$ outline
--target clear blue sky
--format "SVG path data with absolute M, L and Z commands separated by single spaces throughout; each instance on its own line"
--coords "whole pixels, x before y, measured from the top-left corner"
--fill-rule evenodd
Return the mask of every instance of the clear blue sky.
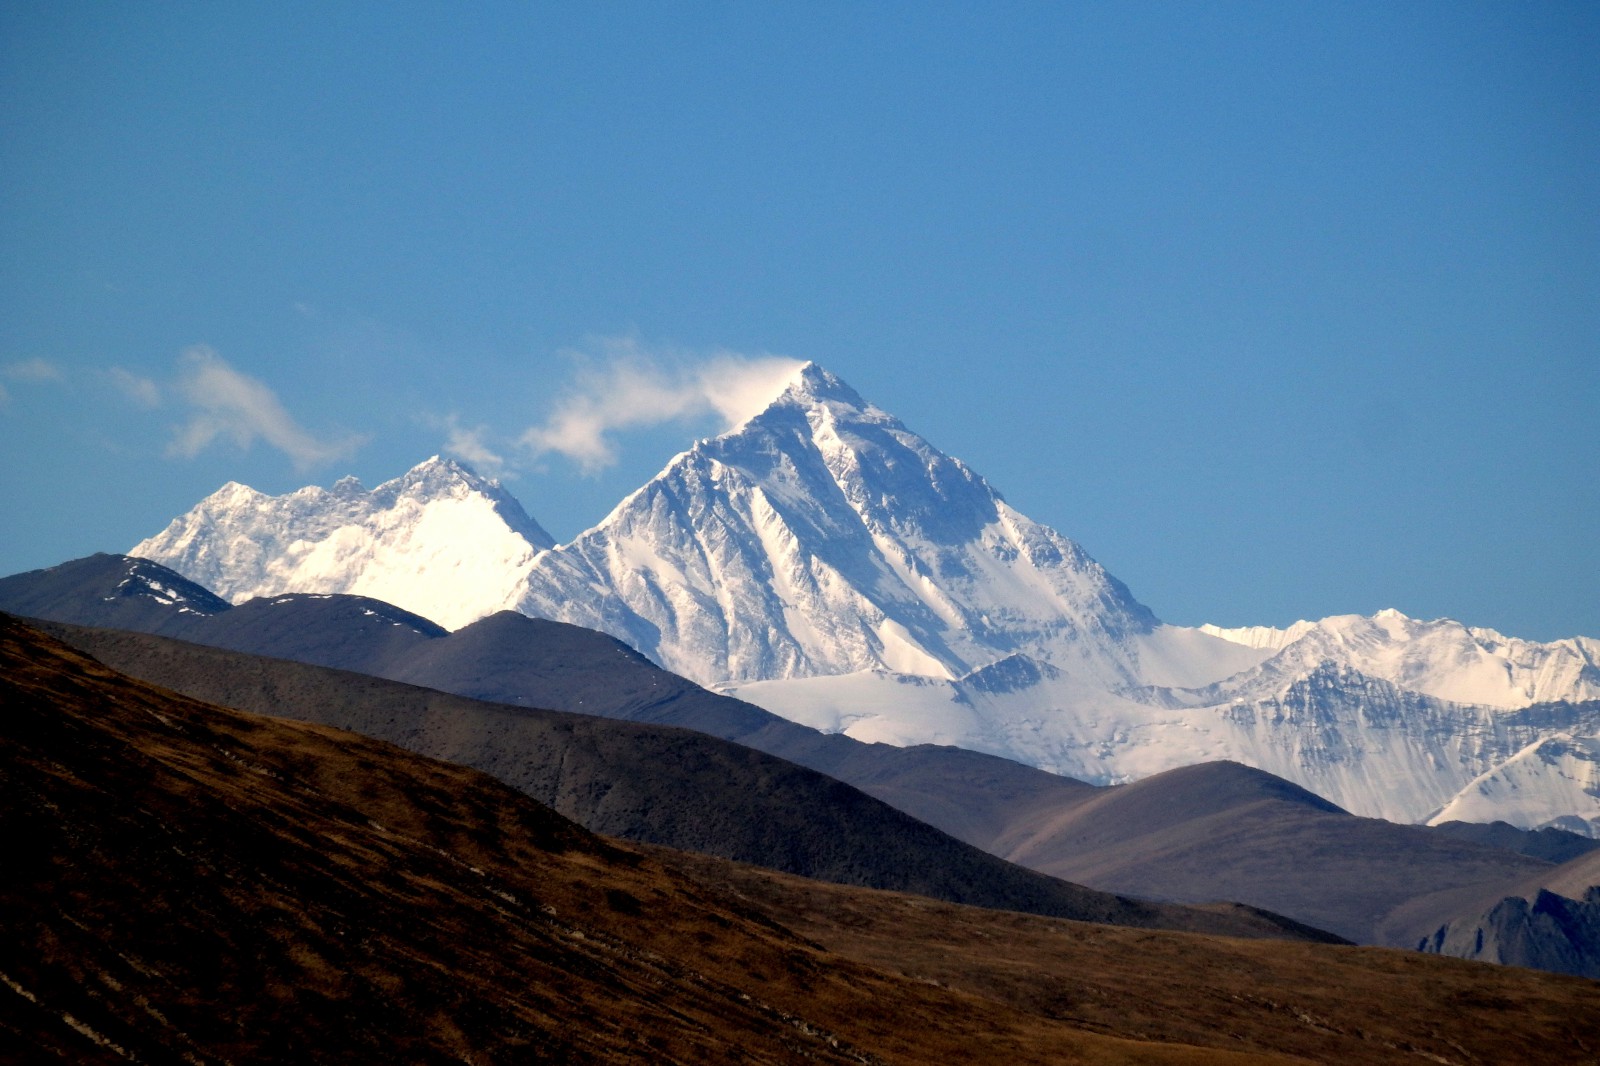
M 622 349 L 685 373 L 716 352 L 813 358 L 986 476 L 1022 511 L 1077 539 L 1167 621 L 1262 625 L 1389 606 L 1542 639 L 1600 632 L 1600 12 L 1595 3 L 593 4 L 5 3 L 0 16 L 0 574 L 130 546 L 230 478 L 273 493 L 354 473 L 372 486 L 446 446 L 505 459 L 505 482 L 559 539 L 575 535 L 717 420 L 709 415 L 614 434 L 614 464 L 596 469 L 517 443 Z

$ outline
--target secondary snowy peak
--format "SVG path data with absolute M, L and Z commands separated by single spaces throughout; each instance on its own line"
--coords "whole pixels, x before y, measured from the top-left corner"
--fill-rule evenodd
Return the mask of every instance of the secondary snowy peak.
M 520 585 L 538 551 L 552 546 L 552 539 L 497 482 L 482 478 L 458 462 L 434 457 L 370 491 L 350 476 L 325 489 L 315 485 L 275 497 L 231 481 L 129 553 L 159 561 L 235 603 L 257 596 L 296 592 L 352 593 L 384 600 L 453 628 L 508 606 L 519 595 Z
M 1208 623 L 1197 627 L 1202 632 L 1249 648 L 1277 651 L 1298 639 L 1315 626 L 1314 622 L 1301 620 L 1284 629 L 1267 626 L 1255 626 L 1228 628 L 1219 627 Z
M 535 562 L 520 610 L 619 634 L 675 671 L 708 682 L 811 676 L 877 669 L 949 679 L 1019 652 L 1105 684 L 1125 684 L 1135 676 L 1136 655 L 1127 640 L 1156 626 L 1150 613 L 1072 541 L 1016 512 L 981 478 L 816 364 L 806 364 L 767 409 L 721 437 L 699 442 L 616 508 L 600 525 Z
M 1405 689 L 1456 702 L 1499 708 L 1518 708 L 1541 702 L 1600 699 L 1600 640 L 1578 637 L 1543 644 L 1511 638 L 1491 630 L 1469 627 L 1448 618 L 1425 622 L 1388 608 L 1371 616 L 1339 615 L 1312 622 L 1297 622 L 1286 630 L 1257 627 L 1229 630 L 1203 625 L 1200 630 L 1246 646 L 1276 653 L 1253 672 L 1244 673 L 1217 686 L 1217 693 L 1235 697 L 1277 687 L 1327 661 L 1340 662 L 1368 676 L 1383 678 Z

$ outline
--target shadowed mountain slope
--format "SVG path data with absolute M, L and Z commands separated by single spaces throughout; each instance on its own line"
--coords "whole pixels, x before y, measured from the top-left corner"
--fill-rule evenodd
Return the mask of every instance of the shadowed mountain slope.
M 1416 944 L 1418 949 L 1457 957 L 1528 967 L 1600 979 L 1600 850 L 1592 850 L 1558 866 L 1500 884 L 1469 890 L 1446 891 L 1412 900 L 1399 913 L 1407 928 L 1424 930 Z
M 1014 818 L 1016 806 L 1061 801 L 1094 791 L 1093 786 L 993 756 L 945 746 L 868 744 L 794 723 L 741 700 L 713 693 L 686 679 L 663 670 L 615 638 L 573 625 L 501 611 L 438 640 L 423 643 L 401 657 L 346 667 L 479 699 L 536 706 L 687 728 L 745 745 L 843 780 L 959 838 L 983 847 Z
M 1127 899 L 1077 886 L 1004 862 L 832 778 L 747 748 L 687 730 L 476 701 L 364 675 L 271 659 L 144 634 L 42 623 L 40 627 L 125 673 L 209 702 L 342 728 L 487 772 L 597 832 L 716 855 L 841 883 L 909 891 L 956 902 L 1094 921 L 1244 935 L 1327 937 L 1276 915 L 1248 911 L 1212 912 Z
M 1452 838 L 1513 851 L 1553 863 L 1562 864 L 1600 849 L 1600 840 L 1553 827 L 1530 830 L 1522 829 L 1503 821 L 1490 823 L 1447 822 L 1427 827 L 1432 833 Z
M 1600 979 L 1600 886 L 1576 899 L 1541 889 L 1528 896 L 1506 896 L 1481 914 L 1457 917 L 1420 942 L 1419 950 L 1450 956 Z
M 1530 1062 L 1574 1062 L 1600 1044 L 1600 987 L 1588 981 L 1391 952 L 1129 930 L 949 906 L 916 897 L 830 886 L 664 849 L 636 850 L 597 838 L 484 775 L 337 730 L 210 707 L 121 676 L 7 618 L 0 621 L 0 822 L 10 846 L 0 893 L 0 1042 L 21 1061 L 189 1063 L 712 1063 L 1008 1061 L 1015 1064 Z
M 193 630 L 194 620 L 228 612 L 232 605 L 207 589 L 159 563 L 130 556 L 100 553 L 51 567 L 0 578 L 0 610 L 20 616 L 180 636 Z
M 1494 886 L 1551 869 L 1551 863 L 1512 852 L 1449 838 L 1428 829 L 1351 816 L 1330 803 L 1280 778 L 1232 762 L 1189 766 L 1100 791 L 1080 802 L 1020 821 L 997 844 L 998 853 L 1033 868 L 1106 889 L 1168 899 L 1237 899 L 1269 909 L 1281 908 L 1302 920 L 1360 942 L 1414 946 L 1419 936 L 1433 928 L 1392 920 L 1392 912 L 1412 899 L 1448 888 Z

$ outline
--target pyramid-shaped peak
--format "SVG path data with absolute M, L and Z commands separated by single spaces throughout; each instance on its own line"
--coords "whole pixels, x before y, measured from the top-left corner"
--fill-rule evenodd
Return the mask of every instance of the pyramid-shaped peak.
M 784 390 L 774 402 L 773 406 L 784 405 L 812 406 L 820 404 L 836 404 L 864 410 L 869 405 L 852 387 L 830 371 L 815 362 L 808 362 L 799 368 Z
M 717 441 L 740 438 L 751 427 L 761 430 L 788 423 L 798 414 L 805 420 L 815 423 L 820 413 L 826 411 L 835 419 L 843 416 L 849 421 L 866 414 L 874 421 L 894 421 L 892 417 L 864 399 L 846 382 L 816 362 L 792 363 L 785 373 L 746 390 L 743 399 L 756 402 L 736 404 L 751 412 L 740 418 L 722 435 L 697 443 L 696 448 Z

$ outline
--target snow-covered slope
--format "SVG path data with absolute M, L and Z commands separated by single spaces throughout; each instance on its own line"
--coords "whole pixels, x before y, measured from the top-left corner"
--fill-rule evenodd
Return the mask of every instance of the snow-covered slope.
M 1428 822 L 1434 825 L 1449 821 L 1487 822 L 1500 819 L 1529 828 L 1551 826 L 1593 837 L 1600 837 L 1600 737 L 1560 733 L 1535 741 L 1509 759 L 1472 781 Z
M 1156 619 L 1074 542 L 1014 511 L 985 481 L 813 363 L 805 365 L 772 405 L 743 425 L 675 457 L 661 474 L 621 503 L 601 524 L 535 562 L 519 610 L 619 634 L 669 668 L 705 683 L 829 675 L 871 669 L 951 679 L 1020 651 L 1103 686 L 1134 683 L 1139 675 L 1131 639 L 1154 629 Z
M 1151 699 L 1151 690 L 1097 691 L 1064 674 L 1012 658 L 961 679 L 947 680 L 871 671 L 841 676 L 777 680 L 730 685 L 724 691 L 817 729 L 842 732 L 863 742 L 950 744 L 999 755 L 1091 782 L 1109 785 L 1204 761 L 1231 759 L 1285 777 L 1357 814 L 1408 823 L 1423 821 L 1450 803 L 1479 776 L 1493 771 L 1531 744 L 1558 732 L 1600 736 L 1600 702 L 1538 704 L 1513 711 L 1439 700 L 1329 661 L 1251 698 L 1182 704 Z M 1549 818 L 1528 823 L 1514 804 L 1503 804 L 1495 817 L 1529 827 Z M 1556 768 L 1528 765 L 1525 777 Z
M 159 561 L 235 603 L 257 596 L 291 592 L 354 593 L 384 600 L 453 628 L 511 605 L 537 552 L 553 544 L 549 536 L 501 486 L 450 460 L 435 457 L 368 492 L 355 478 L 343 478 L 330 489 L 314 486 L 273 497 L 231 481 L 158 534 L 134 546 L 129 554 Z

